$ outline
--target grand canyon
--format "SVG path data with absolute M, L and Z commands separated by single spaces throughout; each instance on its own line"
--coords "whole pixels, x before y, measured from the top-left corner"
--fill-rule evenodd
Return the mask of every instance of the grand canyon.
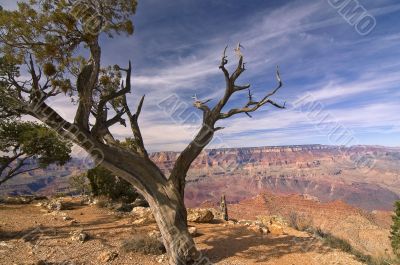
M 213 208 L 218 209 L 221 196 L 226 195 L 230 218 L 237 220 L 257 219 L 260 215 L 280 216 L 286 220 L 297 218 L 297 222 L 303 223 L 304 229 L 311 227 L 321 229 L 347 241 L 356 249 L 362 253 L 376 257 L 385 257 L 391 253 L 389 234 L 394 201 L 400 200 L 400 149 L 380 146 L 356 146 L 352 147 L 317 145 L 305 145 L 301 146 L 282 146 L 226 149 L 212 149 L 204 151 L 193 164 L 189 173 L 185 198 L 187 207 Z M 41 195 L 52 196 L 58 194 L 68 195 L 70 191 L 68 181 L 71 176 L 84 172 L 94 164 L 86 164 L 83 160 L 75 158 L 63 167 L 51 166 L 45 170 L 41 170 L 19 176 L 2 187 L 2 195 Z M 151 158 L 167 175 L 179 153 L 178 152 L 158 152 L 152 154 Z
M 376 146 L 356 146 L 352 147 L 317 145 L 305 145 L 301 146 L 283 146 L 225 149 L 210 149 L 203 152 L 195 161 L 190 169 L 187 181 L 186 202 L 189 207 L 197 206 L 207 201 L 218 201 L 221 195 L 225 194 L 229 203 L 236 203 L 265 192 L 270 192 L 278 194 L 300 194 L 317 198 L 321 202 L 343 201 L 348 204 L 368 211 L 379 210 L 393 211 L 393 203 L 400 198 L 400 148 L 396 148 Z M 79 159 L 74 159 L 63 167 L 52 166 L 45 170 L 41 170 L 19 176 L 0 188 L 1 194 L 32 194 L 51 195 L 59 192 L 68 193 L 68 180 L 70 176 L 83 172 L 92 166 Z M 152 154 L 151 158 L 164 172 L 168 173 L 179 153 L 175 152 L 157 152 Z

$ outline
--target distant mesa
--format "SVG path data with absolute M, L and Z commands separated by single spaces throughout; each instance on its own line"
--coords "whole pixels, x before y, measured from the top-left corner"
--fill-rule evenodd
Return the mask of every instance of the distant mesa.
M 301 194 L 305 200 L 327 202 L 340 200 L 349 204 L 369 211 L 378 210 L 392 210 L 394 200 L 400 199 L 400 182 L 398 178 L 400 170 L 400 148 L 395 148 L 376 146 L 358 146 L 350 147 L 323 145 L 295 145 L 293 146 L 280 146 L 216 149 L 210 149 L 203 152 L 193 163 L 187 181 L 186 202 L 189 207 L 196 207 L 206 201 L 218 201 L 222 193 L 226 194 L 228 202 L 237 202 L 253 197 L 262 192 L 272 192 L 280 194 Z M 84 172 L 87 168 L 82 159 L 75 159 L 63 167 L 52 166 L 45 170 L 36 172 L 31 175 L 27 174 L 16 178 L 0 188 L 1 194 L 29 194 L 36 193 L 46 195 L 62 192 L 68 193 L 68 176 Z M 166 174 L 170 171 L 179 153 L 175 152 L 159 152 L 151 154 L 151 158 Z

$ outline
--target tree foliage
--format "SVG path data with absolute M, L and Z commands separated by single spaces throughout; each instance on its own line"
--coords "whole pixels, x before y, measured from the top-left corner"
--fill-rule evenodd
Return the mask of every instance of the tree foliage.
M 89 179 L 92 192 L 94 196 L 98 196 L 103 195 L 108 197 L 113 200 L 120 200 L 126 202 L 133 202 L 138 196 L 138 194 L 134 188 L 129 183 L 122 179 L 114 175 L 113 173 L 106 169 L 101 167 L 97 167 L 92 169 L 87 172 L 87 178 Z
M 400 258 L 400 201 L 396 201 L 398 202 L 395 202 L 395 212 L 393 218 L 392 216 L 393 221 L 393 225 L 391 227 L 391 236 L 390 236 L 392 248 L 393 248 L 393 252 Z
M 76 193 L 80 195 L 88 195 L 89 192 L 91 192 L 91 188 L 89 182 L 89 180 L 86 173 L 82 173 L 82 174 L 75 175 L 69 178 L 69 185 L 72 190 L 72 192 Z
M 110 68 L 100 69 L 99 63 L 101 50 L 98 44 L 98 40 L 101 33 L 105 33 L 110 37 L 124 33 L 129 35 L 133 34 L 134 28 L 130 16 L 135 13 L 137 5 L 136 0 L 107 0 L 103 1 L 81 0 L 30 0 L 29 3 L 19 1 L 17 10 L 10 11 L 6 10 L 0 10 L 0 41 L 4 44 L 0 46 L 0 52 L 2 56 L 2 72 L 6 74 L 12 84 L 22 91 L 26 91 L 25 83 L 20 81 L 16 75 L 12 74 L 8 68 L 12 68 L 17 65 L 27 64 L 30 72 L 38 66 L 37 81 L 42 78 L 46 80 L 43 84 L 35 84 L 41 87 L 42 93 L 48 96 L 53 96 L 61 92 L 73 94 L 78 92 L 77 84 L 71 83 L 71 77 L 76 77 L 83 72 L 82 70 L 91 63 L 96 73 L 91 76 L 91 83 L 96 82 L 101 70 L 103 75 Z M 85 58 L 83 53 L 76 52 L 80 49 L 88 49 L 92 52 L 91 57 Z M 35 60 L 35 65 L 28 62 L 31 57 Z
M 59 138 L 57 134 L 45 126 L 33 122 L 11 121 L 0 121 L 0 152 L 3 154 L 0 158 L 0 169 L 1 176 L 0 185 L 6 181 L 21 173 L 31 171 L 40 168 L 44 168 L 51 164 L 55 163 L 61 165 L 65 164 L 70 158 L 71 144 Z

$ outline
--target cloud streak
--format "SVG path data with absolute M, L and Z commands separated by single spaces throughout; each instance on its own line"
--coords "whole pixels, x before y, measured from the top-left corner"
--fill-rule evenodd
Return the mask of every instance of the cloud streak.
M 400 18 L 394 13 L 400 6 L 395 0 L 364 1 L 363 5 L 377 18 L 377 27 L 369 36 L 361 36 L 325 1 L 254 1 L 247 3 L 238 0 L 226 2 L 218 1 L 171 1 L 153 0 L 140 3 L 138 13 L 134 18 L 137 29 L 133 38 L 124 39 L 119 37 L 111 41 L 103 41 L 103 63 L 124 65 L 132 58 L 134 65 L 132 80 L 133 93 L 129 97 L 130 105 L 135 106 L 141 94 L 147 94 L 140 122 L 145 142 L 150 150 L 182 150 L 191 139 L 200 121 L 183 122 L 158 107 L 159 102 L 172 95 L 177 95 L 185 106 L 184 117 L 194 113 L 199 116 L 198 110 L 191 107 L 191 96 L 196 93 L 200 98 L 213 98 L 212 105 L 224 92 L 223 76 L 217 67 L 224 47 L 229 43 L 230 49 L 229 57 L 232 68 L 236 65 L 232 48 L 238 41 L 242 42 L 248 69 L 239 82 L 251 83 L 255 96 L 262 96 L 270 88 L 275 87 L 274 70 L 276 65 L 280 65 L 285 86 L 274 99 L 290 104 L 309 94 L 324 106 L 324 111 L 332 116 L 334 121 L 344 125 L 364 144 L 400 145 L 400 140 L 397 135 L 400 130 L 399 114 L 400 58 L 398 25 Z M 228 147 L 312 143 L 328 144 L 327 131 L 316 129 L 317 122 L 306 118 L 307 114 L 289 110 L 276 110 L 267 106 L 251 119 L 244 115 L 220 123 L 227 128 L 217 134 Z M 69 120 L 73 119 L 73 108 L 66 99 L 53 99 L 52 105 Z M 128 128 L 115 126 L 111 129 L 120 139 L 130 135 Z M 245 92 L 234 97 L 229 106 L 241 106 L 245 100 Z M 0 1 L 3 5 L 10 2 Z

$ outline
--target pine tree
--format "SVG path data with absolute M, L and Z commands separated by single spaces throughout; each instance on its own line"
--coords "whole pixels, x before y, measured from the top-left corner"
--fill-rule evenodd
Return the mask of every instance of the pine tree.
M 400 201 L 396 201 L 395 204 L 395 214 L 392 218 L 393 220 L 393 224 L 391 227 L 391 236 L 390 236 L 392 248 L 393 248 L 393 252 L 400 258 Z

